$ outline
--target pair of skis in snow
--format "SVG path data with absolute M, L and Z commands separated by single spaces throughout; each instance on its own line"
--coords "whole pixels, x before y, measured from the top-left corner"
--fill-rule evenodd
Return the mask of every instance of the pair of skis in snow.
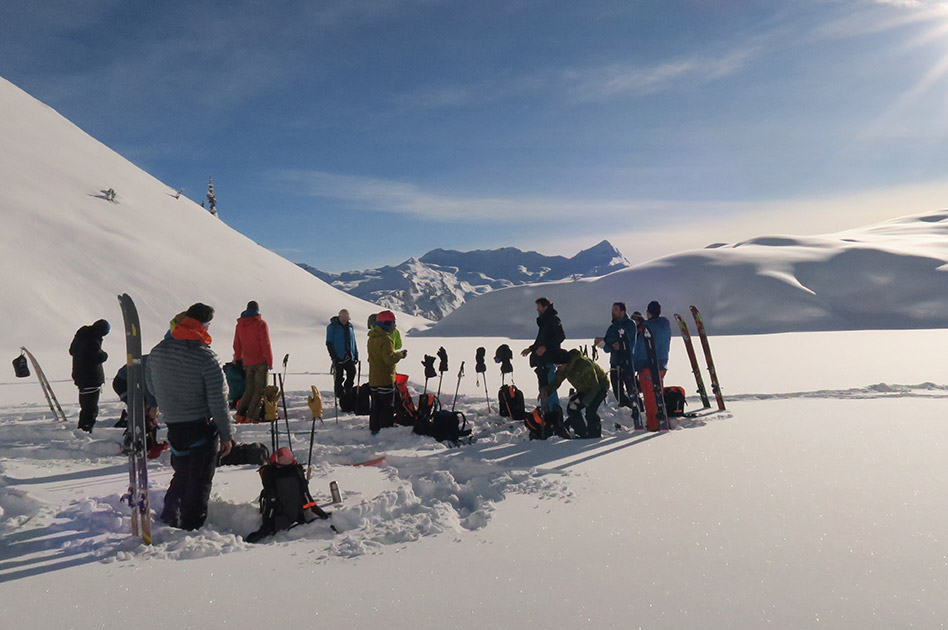
M 131 297 L 127 293 L 118 296 L 122 311 L 126 336 L 128 426 L 131 440 L 129 451 L 129 489 L 123 500 L 127 501 L 131 509 L 132 527 L 133 536 L 140 536 L 144 544 L 151 544 L 151 524 L 148 493 L 145 405 L 144 396 L 144 377 L 142 361 L 142 348 L 141 333 L 137 309 Z
M 691 305 L 690 309 L 696 324 L 700 341 L 706 361 L 711 381 L 712 391 L 715 397 L 718 410 L 725 411 L 725 405 L 713 360 L 703 319 L 697 307 Z M 698 390 L 704 409 L 711 409 L 711 404 L 703 380 L 697 357 L 694 348 L 692 338 L 686 323 L 679 314 L 674 314 L 675 319 L 678 323 L 695 378 Z

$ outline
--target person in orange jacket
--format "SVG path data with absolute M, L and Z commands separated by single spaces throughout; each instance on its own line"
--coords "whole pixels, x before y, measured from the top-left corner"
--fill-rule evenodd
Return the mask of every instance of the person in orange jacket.
M 246 389 L 239 402 L 236 423 L 249 423 L 259 419 L 264 389 L 267 384 L 268 370 L 272 369 L 273 361 L 268 326 L 260 315 L 258 303 L 251 300 L 237 322 L 234 340 L 234 361 L 242 361 L 245 373 Z

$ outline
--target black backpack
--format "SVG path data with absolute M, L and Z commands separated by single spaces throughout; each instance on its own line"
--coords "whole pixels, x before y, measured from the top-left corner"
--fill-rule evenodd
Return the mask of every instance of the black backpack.
M 235 444 L 228 455 L 219 459 L 218 466 L 233 465 L 254 465 L 261 466 L 266 465 L 270 455 L 269 450 L 265 445 L 258 443 L 252 443 L 248 444 Z
M 345 390 L 345 387 L 342 395 L 338 397 L 338 406 L 340 411 L 344 413 L 353 413 L 356 409 L 357 388 L 355 386 Z
M 671 386 L 663 388 L 663 398 L 665 405 L 667 415 L 671 417 L 679 417 L 685 415 L 686 396 L 684 388 L 676 386 Z
M 505 385 L 500 388 L 498 395 L 499 401 L 499 414 L 504 417 L 509 417 L 513 420 L 522 421 L 527 418 L 523 393 L 514 385 Z
M 467 427 L 466 419 L 463 413 L 458 411 L 439 410 L 433 414 L 431 425 L 432 429 L 431 436 L 437 440 L 442 442 L 447 441 L 451 442 L 456 446 L 460 445 L 461 438 L 471 436 L 472 430 Z
M 30 373 L 28 365 L 28 361 L 25 355 L 21 353 L 19 356 L 12 361 L 16 377 L 19 378 L 24 378 L 30 376 Z
M 418 403 L 414 425 L 413 432 L 420 435 L 431 436 L 433 433 L 433 427 L 432 423 L 434 414 L 440 411 L 440 401 L 434 394 L 426 393 L 419 395 Z
M 568 430 L 566 429 L 562 407 L 558 405 L 553 405 L 552 409 L 543 412 L 539 406 L 524 418 L 524 423 L 528 429 L 530 440 L 538 439 L 545 440 L 555 434 L 567 439 L 570 437 Z
M 362 384 L 355 387 L 355 402 L 354 411 L 356 415 L 365 416 L 370 415 L 371 409 L 371 392 L 368 384 Z
M 260 468 L 259 472 L 263 485 L 259 500 L 263 520 L 261 528 L 245 537 L 247 542 L 254 543 L 283 530 L 318 519 L 328 519 L 330 514 L 322 510 L 313 499 L 309 491 L 302 465 L 297 462 L 285 465 L 272 462 Z

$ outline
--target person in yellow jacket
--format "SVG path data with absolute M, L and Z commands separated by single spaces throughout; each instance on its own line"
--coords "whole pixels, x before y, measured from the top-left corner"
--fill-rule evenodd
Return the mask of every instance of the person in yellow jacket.
M 377 315 L 375 323 L 369 332 L 367 347 L 369 366 L 369 384 L 372 400 L 369 421 L 370 432 L 375 435 L 384 427 L 394 426 L 394 412 L 396 372 L 396 363 L 407 356 L 407 350 L 396 351 L 391 334 L 395 326 L 395 315 L 390 311 L 382 311 Z
M 554 393 L 564 380 L 568 380 L 575 390 L 569 401 L 567 408 L 567 421 L 578 438 L 601 438 L 601 420 L 598 414 L 598 409 L 608 393 L 610 383 L 607 375 L 596 362 L 583 356 L 578 349 L 555 351 L 550 358 L 557 367 L 555 375 L 546 389 L 547 395 Z M 581 413 L 585 408 L 585 414 Z

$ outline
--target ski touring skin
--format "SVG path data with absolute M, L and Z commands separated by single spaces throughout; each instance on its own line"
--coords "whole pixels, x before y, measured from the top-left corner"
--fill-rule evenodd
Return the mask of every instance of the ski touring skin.
M 643 334 L 645 341 L 651 375 L 651 379 L 657 412 L 658 428 L 659 431 L 668 431 L 670 427 L 666 407 L 664 401 L 664 390 L 657 357 L 657 351 L 653 334 L 647 326 L 643 326 Z
M 122 311 L 126 336 L 128 425 L 131 439 L 129 451 L 129 493 L 122 499 L 127 500 L 131 509 L 132 527 L 132 535 L 141 537 L 142 542 L 147 545 L 152 543 L 147 473 L 146 444 L 146 429 L 141 334 L 137 309 L 131 297 L 127 293 L 118 296 Z
M 20 347 L 21 352 L 27 356 L 39 381 L 48 404 L 54 416 L 64 422 L 68 421 L 66 416 L 62 409 L 47 377 L 33 354 L 25 347 Z
M 703 408 L 707 409 L 711 407 L 706 388 L 705 387 L 696 355 L 691 335 L 686 323 L 680 315 L 676 313 L 674 316 L 679 326 L 694 376 L 696 380 L 697 390 L 701 400 Z
M 692 305 L 690 309 L 697 327 L 700 340 L 706 360 L 711 382 L 711 387 L 716 399 L 717 406 L 719 410 L 725 410 L 725 406 L 719 382 L 713 361 L 705 327 L 702 317 L 697 307 Z

